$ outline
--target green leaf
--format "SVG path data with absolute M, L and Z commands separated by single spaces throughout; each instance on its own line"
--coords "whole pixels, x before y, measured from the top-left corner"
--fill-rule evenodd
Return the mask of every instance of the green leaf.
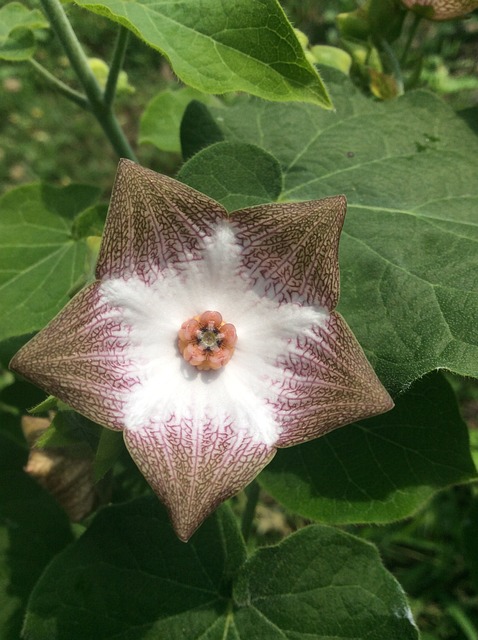
M 34 34 L 30 30 L 18 28 L 9 33 L 9 37 L 0 41 L 0 59 L 11 61 L 19 61 L 28 59 L 32 57 L 36 49 Z M 0 21 L 2 17 L 0 14 Z
M 46 639 L 80 640 L 112 637 L 117 634 L 129 639 L 151 637 L 176 639 L 199 636 L 216 627 L 223 629 L 227 619 L 232 577 L 244 560 L 245 549 L 233 515 L 224 505 L 201 528 L 186 545 L 177 539 L 170 525 L 165 511 L 156 498 L 147 497 L 122 505 L 111 507 L 100 512 L 87 532 L 50 565 L 33 591 L 25 624 L 25 633 L 29 640 Z
M 94 462 L 94 473 L 95 481 L 99 481 L 113 466 L 119 458 L 125 447 L 122 433 L 104 428 L 100 431 L 100 436 Z
M 57 447 L 74 447 L 81 451 L 95 450 L 100 437 L 101 427 L 85 417 L 70 409 L 65 409 L 57 412 L 50 425 L 37 441 L 36 446 L 40 448 Z
M 0 396 L 2 391 L 2 390 L 10 386 L 14 383 L 15 379 L 14 375 L 9 371 L 2 366 L 0 361 Z
M 182 0 L 178 2 L 167 0 L 75 0 L 79 5 L 118 22 L 134 32 L 138 37 L 167 56 L 176 74 L 183 82 L 200 91 L 220 94 L 232 91 L 245 91 L 266 99 L 282 101 L 295 100 L 314 103 L 326 108 L 332 107 L 325 87 L 314 67 L 308 62 L 293 30 L 277 0 L 237 0 L 231 3 L 220 0 Z
M 204 104 L 193 99 L 186 108 L 180 127 L 180 137 L 182 154 L 184 159 L 186 160 L 204 148 L 216 142 L 223 141 L 224 136 L 220 128 L 215 119 Z
M 91 236 L 101 236 L 103 232 L 108 206 L 101 204 L 90 207 L 79 213 L 73 221 L 72 230 L 72 236 L 77 240 Z
M 438 490 L 449 485 L 469 480 L 477 475 L 470 453 L 467 427 L 460 417 L 454 394 L 442 374 L 434 373 L 419 381 L 405 394 L 396 398 L 396 409 L 383 415 L 339 429 L 309 443 L 280 451 L 258 478 L 261 485 L 287 508 L 308 518 L 329 523 L 385 523 L 409 516 Z
M 28 447 L 22 432 L 19 414 L 18 416 L 1 412 L 0 425 L 0 437 L 2 445 L 0 449 L 0 463 L 2 470 L 2 475 L 0 475 L 0 487 L 4 479 L 3 472 L 12 470 L 15 471 L 23 468 L 27 461 L 28 453 Z
M 178 175 L 179 180 L 200 191 L 207 189 L 209 195 L 222 204 L 230 211 L 246 206 L 251 206 L 274 201 L 279 197 L 282 187 L 282 174 L 280 164 L 271 154 L 252 144 L 219 142 L 200 152 L 183 165 Z
M 49 395 L 47 398 L 30 409 L 29 408 L 29 413 L 32 414 L 44 413 L 56 408 L 58 400 L 55 396 Z
M 2 409 L 2 404 L 4 410 L 17 415 L 28 413 L 29 410 L 37 405 L 45 399 L 45 393 L 38 388 L 27 382 L 14 377 L 14 383 L 2 389 L 0 393 L 0 412 Z M 8 358 L 4 362 L 9 362 Z M 0 423 L 3 418 L 2 416 Z
M 406 640 L 418 639 L 418 633 L 401 587 L 382 565 L 375 547 L 343 532 L 324 526 L 309 526 L 290 536 L 277 546 L 259 550 L 247 561 L 238 578 L 234 593 L 238 608 L 235 618 L 235 625 L 239 631 L 238 637 L 254 640 L 290 640 L 351 640 Z
M 258 144 L 281 162 L 284 183 L 281 199 L 285 201 L 313 199 L 344 193 L 348 200 L 348 210 L 341 242 L 341 301 L 339 307 L 384 382 L 392 389 L 403 389 L 412 381 L 440 366 L 463 375 L 478 377 L 478 227 L 475 220 L 478 203 L 478 139 L 443 101 L 424 91 L 411 92 L 398 99 L 379 104 L 363 97 L 343 75 L 327 71 L 338 112 L 326 112 L 312 105 L 274 104 L 253 99 L 228 108 L 210 108 L 210 113 L 227 141 Z M 212 190 L 219 179 L 217 175 L 210 179 Z M 182 126 L 186 129 L 192 125 L 185 121 Z
M 64 513 L 51 497 L 33 480 L 24 473 L 22 466 L 25 462 L 26 451 L 15 444 L 0 432 L 0 461 L 2 472 L 0 479 L 0 637 L 4 640 L 18 640 L 28 596 L 36 581 L 49 561 L 70 542 L 72 538 L 68 521 Z
M 352 56 L 343 49 L 337 47 L 325 45 L 316 45 L 311 48 L 311 53 L 314 58 L 316 63 L 333 67 L 345 74 L 349 74 L 352 64 Z
M 0 296 L 2 300 L 2 313 L 0 317 L 0 340 L 38 330 L 44 326 L 68 300 L 67 293 L 85 269 L 86 246 L 83 240 L 75 240 L 72 234 L 73 218 L 90 205 L 98 198 L 99 190 L 92 187 L 73 185 L 59 189 L 39 184 L 23 186 L 12 190 L 0 198 Z
M 45 28 L 49 26 L 47 22 L 40 11 L 36 9 L 32 10 L 17 2 L 11 2 L 0 8 L 0 59 L 13 61 L 24 60 L 31 58 L 35 50 L 35 41 L 33 30 Z
M 189 87 L 185 87 L 174 91 L 170 90 L 160 92 L 150 101 L 142 115 L 140 122 L 139 143 L 151 143 L 161 150 L 179 153 L 181 149 L 180 136 L 180 124 L 187 105 L 193 100 L 202 101 L 206 104 L 214 104 L 215 98 Z
M 120 637 L 129 640 L 148 638 L 228 640 L 249 639 L 336 640 L 355 638 L 371 640 L 414 640 L 418 637 L 403 592 L 392 576 L 385 571 L 373 546 L 344 533 L 325 527 L 311 526 L 290 537 L 277 547 L 259 550 L 246 562 L 244 544 L 231 511 L 224 505 L 208 520 L 186 545 L 175 539 L 163 508 L 155 498 L 145 498 L 103 510 L 83 536 L 50 564 L 37 584 L 30 599 L 24 630 L 28 640 L 77 640 Z

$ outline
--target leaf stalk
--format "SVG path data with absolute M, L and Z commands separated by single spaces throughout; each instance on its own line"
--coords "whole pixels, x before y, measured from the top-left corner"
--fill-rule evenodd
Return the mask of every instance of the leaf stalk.
M 119 74 L 123 66 L 124 59 L 129 37 L 129 31 L 124 27 L 120 25 L 117 35 L 112 59 L 103 97 L 103 101 L 106 107 L 111 108 L 116 94 L 116 91 Z
M 86 97 L 68 86 L 47 70 L 44 66 L 34 59 L 30 57 L 29 62 L 35 69 L 39 73 L 54 87 L 64 96 L 76 104 L 84 109 L 89 109 L 89 103 Z

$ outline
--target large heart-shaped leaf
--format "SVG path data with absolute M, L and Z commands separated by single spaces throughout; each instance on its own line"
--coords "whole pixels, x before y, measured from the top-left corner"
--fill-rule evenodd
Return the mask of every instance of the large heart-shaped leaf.
M 342 288 L 340 310 L 351 326 L 383 381 L 392 389 L 400 389 L 433 368 L 444 367 L 464 375 L 478 376 L 478 229 L 476 222 L 478 199 L 478 140 L 445 103 L 431 94 L 419 90 L 387 103 L 376 103 L 360 95 L 343 75 L 331 74 L 330 83 L 337 113 L 326 112 L 312 105 L 274 104 L 255 99 L 222 109 L 190 106 L 186 111 L 182 127 L 184 144 L 189 152 L 205 142 L 193 136 L 192 118 L 198 131 L 214 131 L 213 142 L 218 140 L 218 128 L 226 141 L 258 144 L 280 161 L 284 178 L 281 200 L 313 199 L 344 193 L 348 200 L 348 211 L 341 243 L 340 263 Z M 211 187 L 218 177 L 210 176 Z
M 236 0 L 230 3 L 219 0 L 181 0 L 173 2 L 169 0 L 75 0 L 79 5 L 118 22 L 131 30 L 148 44 L 166 55 L 178 77 L 193 88 L 210 93 L 224 93 L 230 91 L 245 91 L 270 100 L 297 100 L 315 103 L 327 108 L 332 106 L 326 90 L 315 68 L 308 62 L 293 30 L 277 0 Z

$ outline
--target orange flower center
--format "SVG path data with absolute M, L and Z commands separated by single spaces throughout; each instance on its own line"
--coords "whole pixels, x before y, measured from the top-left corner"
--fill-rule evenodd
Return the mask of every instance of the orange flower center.
M 220 313 L 216 311 L 205 311 L 205 312 L 186 321 L 182 325 L 178 333 L 178 347 L 185 360 L 200 370 L 218 369 L 226 365 L 232 357 L 237 340 L 236 330 L 234 325 L 224 322 Z

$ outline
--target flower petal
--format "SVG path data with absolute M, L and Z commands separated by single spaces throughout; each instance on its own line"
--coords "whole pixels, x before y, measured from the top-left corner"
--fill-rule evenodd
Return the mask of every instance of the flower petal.
M 145 283 L 155 279 L 160 270 L 169 267 L 180 267 L 181 263 L 196 259 L 204 238 L 210 235 L 217 222 L 227 217 L 227 211 L 214 200 L 175 180 L 144 168 L 128 160 L 120 160 L 113 190 L 96 272 L 97 278 L 139 276 Z
M 419 15 L 431 20 L 437 21 L 450 20 L 455 18 L 464 16 L 478 7 L 478 0 L 402 0 L 406 7 L 414 11 Z
M 338 250 L 339 238 L 346 210 L 346 200 L 344 196 L 336 196 L 320 200 L 296 203 L 263 205 L 234 212 L 231 220 L 237 238 L 243 247 L 242 253 L 243 263 L 254 286 L 261 280 L 268 283 L 265 293 L 280 302 L 303 301 L 309 304 L 317 304 L 329 310 L 334 309 L 338 301 L 339 289 Z
M 378 379 L 351 331 L 341 316 L 334 311 L 327 320 L 325 327 L 314 326 L 311 335 L 299 339 L 295 352 L 283 357 L 279 364 L 285 372 L 278 401 L 275 406 L 276 414 L 283 428 L 276 446 L 285 447 L 309 441 L 345 424 L 390 410 L 393 406 L 393 401 Z
M 20 350 L 11 361 L 10 367 L 52 395 L 56 396 L 90 419 L 112 429 L 123 428 L 125 399 L 137 383 L 129 359 L 125 353 L 126 343 L 124 331 L 111 315 L 111 310 L 99 290 L 99 282 L 82 289 L 70 302 L 49 324 Z
M 180 539 L 187 541 L 202 522 L 219 504 L 245 487 L 275 455 L 275 449 L 253 439 L 247 432 L 237 429 L 234 424 L 221 422 L 206 415 L 201 420 L 183 419 L 175 423 L 174 417 L 167 423 L 151 425 L 141 430 L 125 429 L 124 440 L 136 464 L 153 489 L 168 509 L 175 531 Z

